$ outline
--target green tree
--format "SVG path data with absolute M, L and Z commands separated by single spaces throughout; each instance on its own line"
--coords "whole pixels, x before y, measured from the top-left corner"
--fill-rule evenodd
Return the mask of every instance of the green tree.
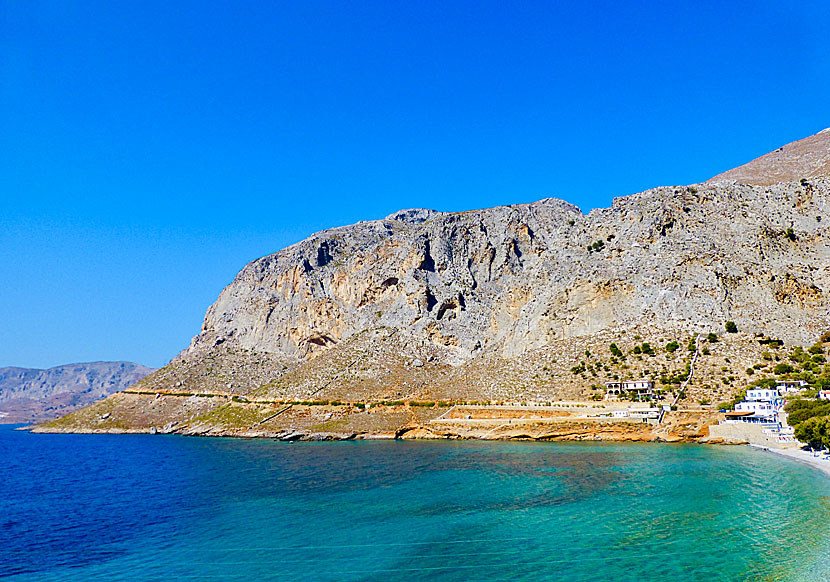
M 737 326 L 734 321 L 727 321 L 725 325 L 725 330 L 729 333 L 736 333 L 738 330 Z
M 677 341 L 673 341 L 666 344 L 665 348 L 667 352 L 671 353 L 675 352 L 678 349 L 679 345 Z
M 830 417 L 816 417 L 810 418 L 796 426 L 795 431 L 795 435 L 798 440 L 806 443 L 816 449 L 830 448 Z
M 710 332 L 707 336 L 707 342 L 711 343 L 715 343 L 718 342 L 718 336 L 714 333 Z
M 785 408 L 787 415 L 787 423 L 795 427 L 811 418 L 830 415 L 830 403 L 818 400 L 802 399 L 797 399 L 787 404 Z

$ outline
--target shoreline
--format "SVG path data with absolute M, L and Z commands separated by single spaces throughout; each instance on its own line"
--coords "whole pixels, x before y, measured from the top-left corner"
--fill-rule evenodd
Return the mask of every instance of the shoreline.
M 549 442 L 604 442 L 681 443 L 732 446 L 743 444 L 710 439 L 706 433 L 680 434 L 654 432 L 652 426 L 641 423 L 617 423 L 613 426 L 575 427 L 566 425 L 554 430 L 548 425 L 531 422 L 504 426 L 506 432 L 496 432 L 491 429 L 484 432 L 463 430 L 437 430 L 422 426 L 410 426 L 391 431 L 312 431 L 301 429 L 271 430 L 231 430 L 214 427 L 187 427 L 159 429 L 153 428 L 58 428 L 39 425 L 23 425 L 14 429 L 37 434 L 117 434 L 175 435 L 189 437 L 256 439 L 309 442 L 331 441 L 379 440 L 424 441 L 447 440 Z
M 23 425 L 12 429 L 38 434 L 125 434 L 174 435 L 187 437 L 232 438 L 244 440 L 269 439 L 283 441 L 317 442 L 324 441 L 385 440 L 416 441 L 454 440 L 523 442 L 602 442 L 692 444 L 718 446 L 737 446 L 744 445 L 763 452 L 769 452 L 813 468 L 830 478 L 830 460 L 826 460 L 800 448 L 778 449 L 750 443 L 734 443 L 696 438 L 670 439 L 658 438 L 626 438 L 621 435 L 608 435 L 604 438 L 586 438 L 582 435 L 569 434 L 536 438 L 525 435 L 502 435 L 483 438 L 476 436 L 443 435 L 437 434 L 404 436 L 407 434 L 385 433 L 306 433 L 301 431 L 267 432 L 208 431 L 204 432 L 155 431 L 144 429 L 64 430 L 44 430 L 36 425 Z
M 790 459 L 796 462 L 810 466 L 819 471 L 830 478 L 830 460 L 825 460 L 820 457 L 814 457 L 812 453 L 799 448 L 787 449 L 775 449 L 766 447 L 759 445 L 750 444 L 747 446 L 766 452 L 770 452 Z

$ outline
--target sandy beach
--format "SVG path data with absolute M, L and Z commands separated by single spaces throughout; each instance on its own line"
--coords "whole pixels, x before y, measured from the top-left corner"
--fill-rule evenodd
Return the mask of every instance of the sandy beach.
M 750 444 L 748 446 L 790 458 L 794 460 L 811 466 L 830 476 L 830 460 L 826 460 L 821 457 L 814 457 L 812 452 L 800 449 L 774 449 Z

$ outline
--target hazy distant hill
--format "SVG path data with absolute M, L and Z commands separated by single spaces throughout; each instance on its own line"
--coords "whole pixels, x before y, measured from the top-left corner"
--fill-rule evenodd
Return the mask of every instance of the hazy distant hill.
M 53 418 L 94 402 L 123 389 L 142 379 L 156 369 L 129 362 L 93 362 L 62 365 L 45 370 L 14 367 L 0 368 L 0 423 L 27 422 Z

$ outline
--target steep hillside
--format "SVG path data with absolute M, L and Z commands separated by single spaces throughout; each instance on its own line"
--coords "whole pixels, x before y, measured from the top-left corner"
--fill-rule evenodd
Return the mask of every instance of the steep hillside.
M 90 404 L 113 393 L 124 389 L 145 377 L 156 369 L 128 362 L 94 362 L 63 365 L 44 370 L 14 367 L 0 368 L 0 423 L 30 422 L 53 418 Z
M 712 178 L 707 182 L 713 182 L 725 180 L 748 184 L 765 186 L 787 181 L 795 181 L 830 175 L 830 127 L 814 135 L 786 145 L 737 168 L 730 170 Z
M 227 421 L 223 411 L 235 401 L 256 409 L 239 417 L 239 426 L 292 426 L 294 410 L 278 412 L 285 402 L 328 401 L 355 403 L 410 401 L 583 401 L 598 397 L 604 380 L 648 377 L 678 396 L 680 406 L 727 397 L 750 380 L 743 369 L 770 361 L 757 339 L 771 336 L 791 344 L 809 345 L 830 326 L 830 177 L 800 178 L 767 186 L 743 184 L 721 179 L 694 186 L 664 187 L 613 200 L 613 206 L 583 214 L 577 207 L 556 199 L 452 214 L 422 209 L 401 211 L 384 219 L 328 230 L 245 266 L 208 311 L 201 331 L 183 353 L 125 394 L 55 425 L 63 430 L 86 429 L 141 430 L 165 427 L 170 430 L 203 432 Z M 686 367 L 700 347 L 699 335 L 723 334 L 727 320 L 735 322 L 739 331 L 710 348 L 685 390 L 678 389 Z M 641 342 L 660 347 L 653 355 L 640 356 Z M 630 359 L 615 357 L 609 347 L 614 342 Z M 664 346 L 673 342 L 690 348 L 676 353 Z M 310 424 L 326 426 L 328 411 Z M 823 138 L 809 142 L 821 151 Z
M 384 327 L 440 348 L 440 359 L 454 365 L 489 352 L 511 358 L 559 339 L 642 325 L 699 332 L 721 329 L 725 320 L 735 320 L 740 328 L 805 343 L 827 327 L 830 253 L 830 182 L 824 178 L 805 183 L 786 183 L 764 188 L 722 183 L 692 187 L 661 188 L 615 200 L 611 208 L 595 210 L 585 217 L 575 206 L 555 200 L 462 213 L 407 211 L 382 220 L 324 231 L 296 245 L 247 265 L 208 311 L 203 327 L 182 359 L 202 358 L 221 345 L 302 359 L 322 354 L 361 332 Z

